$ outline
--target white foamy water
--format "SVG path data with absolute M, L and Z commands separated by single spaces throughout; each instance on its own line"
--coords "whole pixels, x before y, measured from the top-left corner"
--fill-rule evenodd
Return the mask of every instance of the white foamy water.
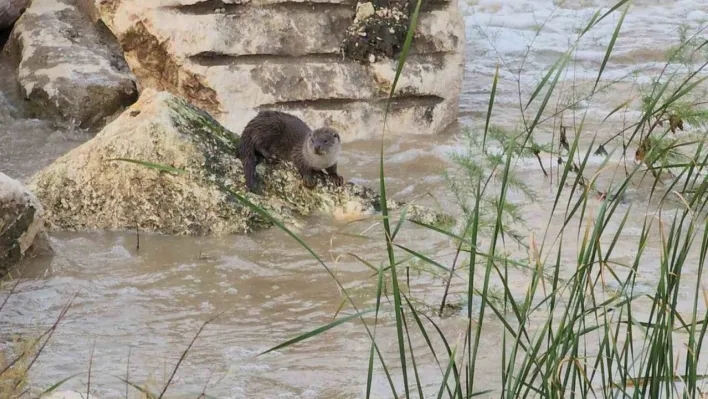
M 518 106 L 518 88 L 515 79 L 519 69 L 523 67 L 520 78 L 524 101 L 528 98 L 553 63 L 574 45 L 580 33 L 599 9 L 602 16 L 617 2 L 604 0 L 470 0 L 459 3 L 466 17 L 468 47 L 463 110 L 478 115 L 484 112 L 489 99 L 489 91 L 496 67 L 500 62 L 500 81 L 497 102 L 498 106 Z M 639 83 L 646 83 L 663 68 L 668 50 L 678 44 L 681 28 L 692 35 L 708 24 L 708 0 L 648 0 L 634 1 L 622 24 L 621 30 L 602 78 L 606 81 L 629 79 L 633 72 L 640 71 L 635 78 Z M 592 80 L 596 78 L 621 14 L 615 11 L 596 25 L 580 40 L 570 63 L 570 72 L 561 77 L 561 83 L 575 80 Z M 609 104 L 598 104 L 596 110 L 608 112 L 614 108 Z M 706 30 L 699 37 L 706 38 Z M 627 97 L 624 92 L 618 97 Z

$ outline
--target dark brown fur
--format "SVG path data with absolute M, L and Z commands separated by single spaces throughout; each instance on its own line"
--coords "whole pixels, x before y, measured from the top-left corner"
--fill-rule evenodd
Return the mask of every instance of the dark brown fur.
M 306 187 L 313 188 L 316 183 L 315 178 L 317 174 L 323 174 L 322 169 L 326 170 L 328 177 L 340 187 L 343 183 L 343 177 L 337 174 L 337 159 L 341 146 L 341 141 L 337 132 L 330 128 L 321 128 L 313 131 L 300 119 L 293 115 L 278 111 L 262 111 L 246 125 L 240 139 L 239 150 L 239 157 L 243 163 L 247 189 L 254 193 L 256 189 L 256 166 L 265 159 L 270 163 L 276 163 L 280 160 L 290 161 L 295 165 L 302 177 Z

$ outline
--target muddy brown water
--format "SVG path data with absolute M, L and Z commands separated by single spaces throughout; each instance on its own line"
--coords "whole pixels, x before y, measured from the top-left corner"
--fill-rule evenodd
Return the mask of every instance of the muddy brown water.
M 219 311 L 227 311 L 204 330 L 176 375 L 168 393 L 176 397 L 196 397 L 204 388 L 211 396 L 227 398 L 363 398 L 370 341 L 360 323 L 347 323 L 296 346 L 256 357 L 261 351 L 329 322 L 344 299 L 330 275 L 286 234 L 275 229 L 244 236 L 201 238 L 140 235 L 131 232 L 55 233 L 50 237 L 57 254 L 50 259 L 35 259 L 23 265 L 24 279 L 0 316 L 0 335 L 5 349 L 14 335 L 31 336 L 47 329 L 71 295 L 78 291 L 78 298 L 31 373 L 32 383 L 44 388 L 74 373 L 85 373 L 66 384 L 65 388 L 83 391 L 93 343 L 92 392 L 99 398 L 122 397 L 127 387 L 117 377 L 148 384 L 157 391 L 202 323 Z M 598 6 L 607 7 L 608 1 L 576 1 L 526 0 L 480 0 L 465 6 L 468 40 L 466 70 L 459 122 L 439 136 L 394 138 L 385 142 L 388 191 L 395 197 L 456 211 L 441 172 L 453 169 L 447 154 L 463 146 L 462 127 L 483 125 L 494 69 L 501 58 L 502 70 L 494 113 L 494 122 L 511 129 L 519 124 L 517 82 L 508 68 L 517 68 L 531 40 L 534 46 L 524 64 L 521 85 L 526 100 L 543 73 L 565 49 L 568 41 Z M 626 18 L 624 30 L 605 74 L 605 81 L 626 76 L 639 67 L 644 81 L 661 69 L 664 50 L 676 43 L 679 24 L 685 23 L 696 29 L 708 23 L 708 1 L 639 1 Z M 361 308 L 370 308 L 375 281 L 370 270 L 346 253 L 358 254 L 375 264 L 385 259 L 380 227 L 372 220 L 346 224 L 322 215 L 305 219 L 304 239 L 324 259 Z M 1 113 L 0 171 L 23 180 L 90 137 L 91 133 L 55 127 L 49 122 L 22 118 L 22 109 Z M 543 163 L 552 172 L 553 180 L 544 176 L 534 158 L 517 163 L 518 176 L 536 191 L 537 200 L 531 203 L 515 192 L 510 199 L 522 202 L 529 229 L 540 241 L 551 216 L 549 243 L 557 232 L 563 209 L 549 216 L 558 180 L 554 159 L 544 154 Z M 593 82 L 618 17 L 612 16 L 592 33 L 575 58 L 573 73 L 560 79 L 566 90 L 574 80 L 585 85 Z M 502 323 L 489 316 L 481 341 L 477 389 L 498 389 L 490 396 L 499 397 Z M 345 177 L 377 188 L 379 139 L 352 143 L 345 147 L 342 164 Z M 603 125 L 598 122 L 633 93 L 631 84 L 623 83 L 589 102 L 587 129 L 580 141 L 584 151 L 595 133 L 603 138 L 620 127 L 622 120 Z M 635 201 L 614 257 L 619 263 L 632 261 L 645 214 L 644 189 L 640 187 L 617 212 L 624 214 Z M 399 242 L 449 265 L 454 255 L 452 244 L 441 236 L 407 225 Z M 441 374 L 420 334 L 414 334 L 413 344 L 426 396 L 436 396 Z M 395 328 L 388 312 L 377 331 L 378 342 L 401 392 Z M 442 280 L 413 271 L 410 276 L 415 300 L 438 307 L 444 287 Z M 652 292 L 658 279 L 659 236 L 651 236 L 638 279 L 637 291 Z M 465 330 L 464 307 L 452 317 L 434 319 L 454 343 Z M 10 65 L 0 66 L 0 85 L 6 98 L 18 99 Z M 510 286 L 514 295 L 523 296 L 531 278 L 527 273 L 511 269 Z M 378 361 L 373 384 L 376 397 L 392 397 Z M 575 266 L 576 242 L 568 236 L 562 257 L 570 274 Z M 467 288 L 463 277 L 453 279 L 450 301 L 457 304 Z M 681 310 L 689 311 L 693 300 L 692 289 L 681 292 Z M 552 140 L 551 125 L 544 125 L 535 138 L 543 143 Z M 697 261 L 692 257 L 685 279 L 695 285 Z M 614 162 L 600 177 L 606 182 L 619 170 Z M 535 29 L 550 15 L 546 32 L 534 39 Z M 591 168 L 598 169 L 603 157 L 590 157 Z M 339 233 L 358 234 L 364 232 L 375 239 L 366 240 Z M 573 125 L 573 115 L 564 115 L 564 124 Z M 520 254 L 520 249 L 509 245 L 506 250 Z M 618 229 L 619 217 L 608 230 Z M 627 121 L 637 117 L 636 113 L 626 114 Z

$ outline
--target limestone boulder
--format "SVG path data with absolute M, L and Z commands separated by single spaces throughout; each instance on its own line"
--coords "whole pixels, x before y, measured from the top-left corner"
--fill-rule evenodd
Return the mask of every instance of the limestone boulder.
M 403 18 L 376 5 L 357 4 L 356 0 L 138 0 L 86 0 L 93 15 L 104 22 L 120 41 L 126 60 L 142 86 L 169 91 L 208 111 L 227 128 L 238 133 L 260 109 L 275 109 L 290 112 L 318 126 L 326 123 L 341 129 L 344 141 L 376 137 L 381 134 L 386 100 L 395 76 L 398 44 L 378 46 L 379 52 L 358 53 L 344 50 L 358 44 L 347 40 L 352 34 L 365 36 L 371 42 L 402 39 L 399 27 L 393 25 L 384 33 L 381 24 L 356 30 L 361 19 L 381 18 L 394 21 Z M 465 43 L 464 21 L 454 0 L 427 2 L 421 14 L 412 49 L 398 84 L 397 95 L 388 119 L 388 134 L 432 134 L 440 131 L 456 119 L 463 75 L 463 54 Z
M 37 117 L 55 119 L 84 127 L 100 125 L 105 119 L 136 100 L 138 95 L 135 79 L 122 56 L 120 47 L 108 29 L 100 24 L 94 24 L 86 14 L 82 12 L 76 0 L 33 0 L 30 6 L 16 23 L 5 50 L 18 59 L 17 76 L 23 93 L 30 105 L 30 111 Z
M 298 216 L 322 212 L 341 215 L 353 214 L 360 215 L 376 212 L 380 206 L 379 196 L 373 190 L 351 183 L 338 188 L 323 179 L 313 190 L 305 188 L 294 166 L 288 162 L 258 167 L 259 179 L 265 183 L 263 196 L 246 192 L 241 161 L 236 156 L 238 137 L 221 125 L 206 112 L 167 92 L 145 89 L 139 100 L 90 140 L 61 157 L 48 167 L 32 177 L 29 185 L 46 209 L 46 219 L 51 230 L 139 230 L 176 235 L 217 235 L 243 233 L 270 226 L 270 222 L 237 200 L 233 192 L 243 196 L 288 225 L 298 227 Z M 408 217 L 436 224 L 450 222 L 447 216 L 419 207 L 414 207 L 408 210 Z M 390 207 L 401 210 L 402 204 L 391 201 Z M 148 164 L 165 166 L 173 169 L 153 169 Z
M 30 0 L 0 0 L 0 30 L 6 29 L 12 26 L 14 22 L 18 19 L 29 5 Z
M 43 208 L 35 195 L 30 192 L 24 185 L 0 172 L 0 276 L 4 276 L 10 269 L 23 259 L 37 255 L 51 253 L 51 249 L 45 229 Z

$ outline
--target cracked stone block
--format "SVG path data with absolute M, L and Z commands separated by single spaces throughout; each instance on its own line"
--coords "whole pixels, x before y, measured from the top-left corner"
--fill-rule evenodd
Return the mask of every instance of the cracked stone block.
M 313 128 L 325 124 L 335 125 L 341 130 L 343 141 L 377 137 L 381 134 L 386 102 L 397 68 L 397 58 L 376 55 L 361 62 L 343 54 L 342 46 L 356 17 L 358 3 L 353 0 L 156 0 L 84 0 L 92 3 L 93 12 L 115 35 L 123 49 L 126 60 L 141 86 L 171 92 L 206 110 L 232 131 L 240 133 L 247 123 L 259 110 L 272 109 L 289 112 L 300 117 Z M 457 118 L 462 83 L 465 36 L 464 23 L 456 2 L 435 0 L 422 7 L 413 45 L 396 90 L 396 98 L 388 116 L 387 135 L 434 134 L 440 132 Z M 373 5 L 380 7 L 384 2 L 378 1 Z

